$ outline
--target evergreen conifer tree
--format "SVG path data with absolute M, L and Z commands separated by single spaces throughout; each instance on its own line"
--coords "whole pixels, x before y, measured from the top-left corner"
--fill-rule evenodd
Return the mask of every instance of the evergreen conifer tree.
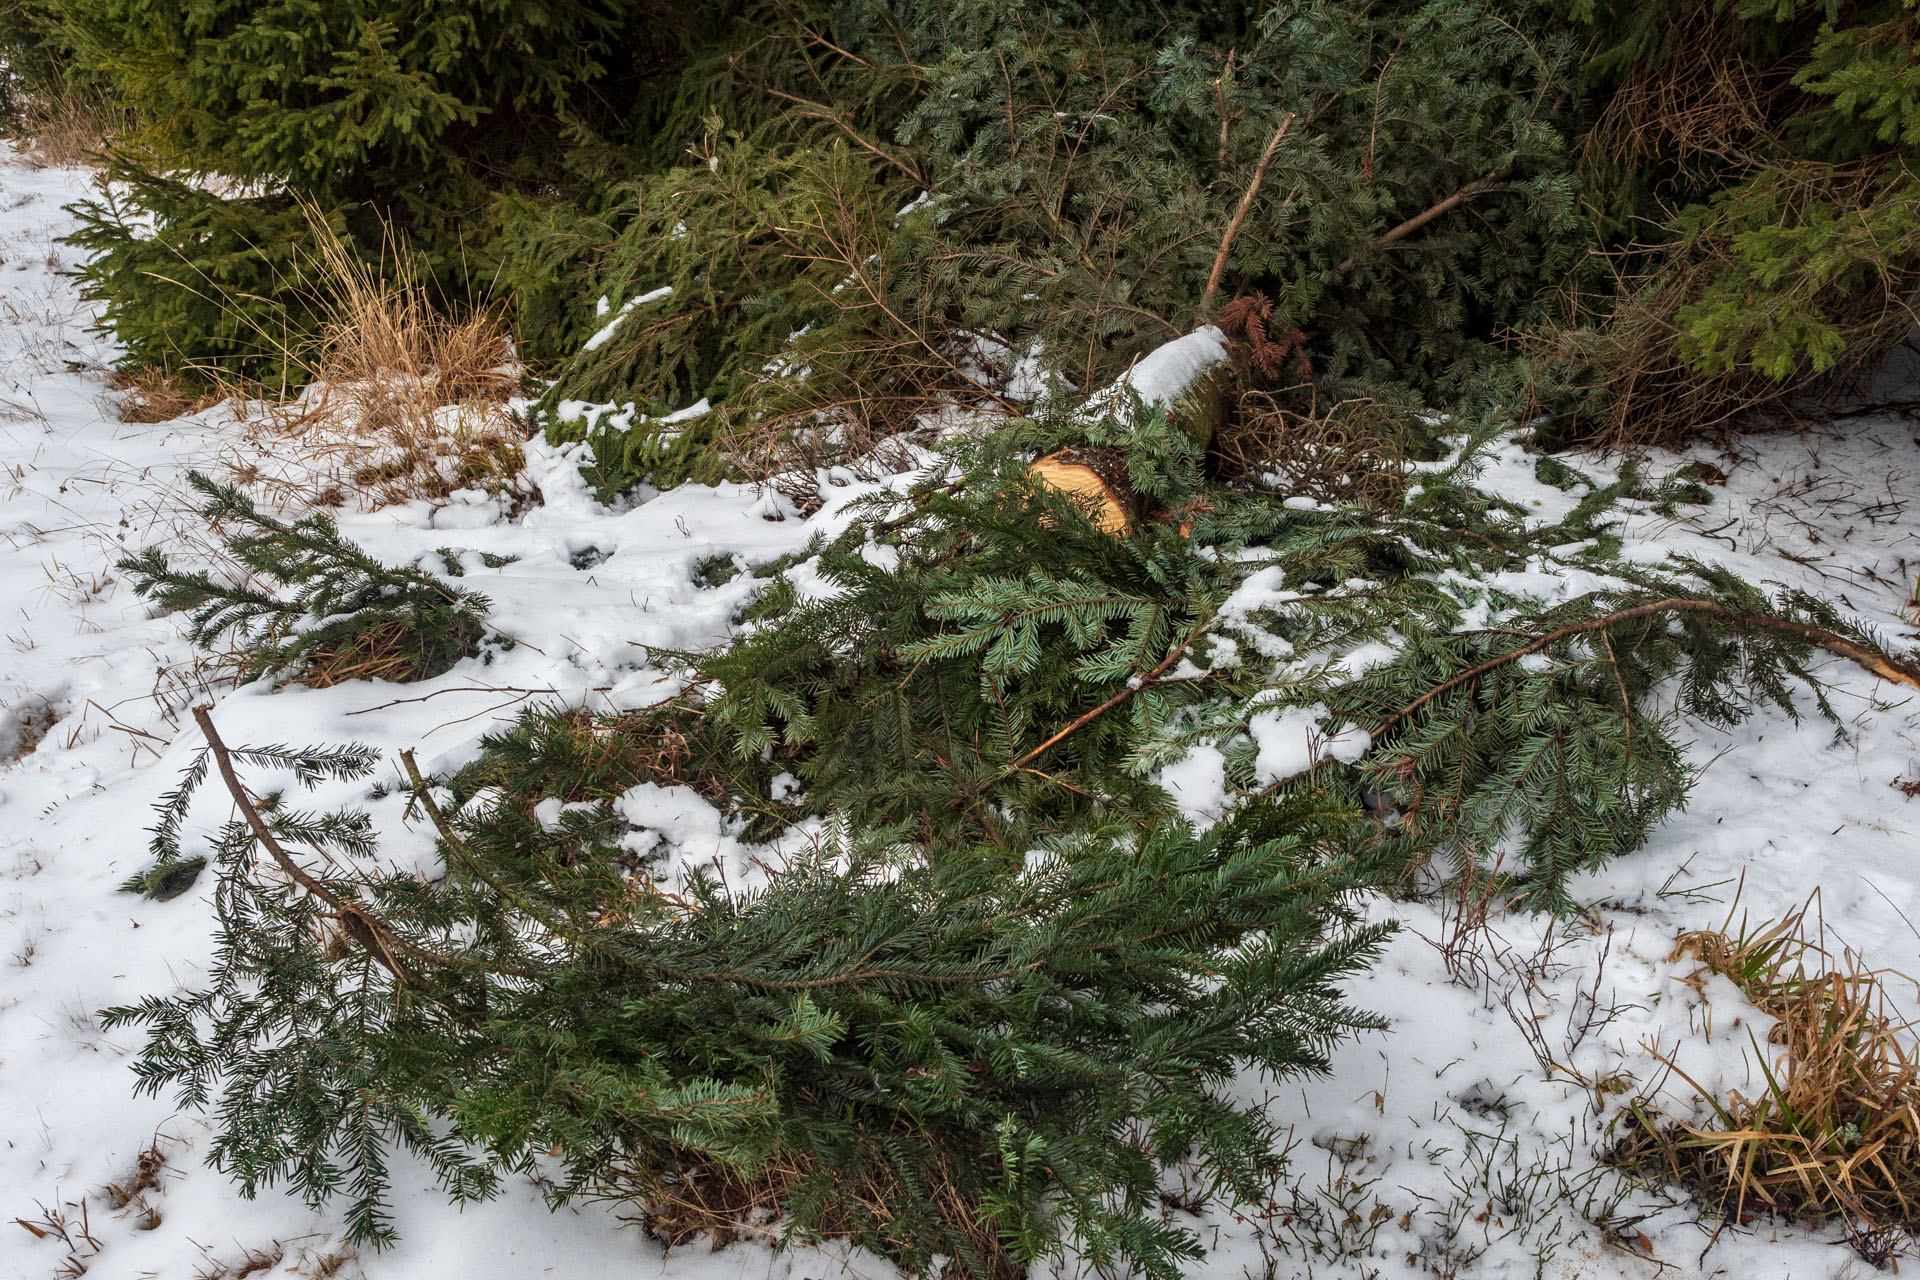
M 489 296 L 500 196 L 518 190 L 590 189 L 623 163 L 606 143 L 641 125 L 682 45 L 715 16 L 710 8 L 671 0 L 479 0 L 459 4 L 206 0 L 48 0 L 83 69 L 102 78 L 141 123 L 107 170 L 107 194 L 83 206 L 84 285 L 137 364 L 182 366 L 205 362 L 271 381 L 286 373 L 287 347 L 311 331 L 317 307 L 296 265 L 309 205 L 374 263 L 396 236 L 421 257 L 422 272 L 455 307 Z
M 19 127 L 35 103 L 43 104 L 75 86 L 76 72 L 70 63 L 71 50 L 66 47 L 54 9 L 54 0 L 5 0 L 0 5 L 0 128 Z

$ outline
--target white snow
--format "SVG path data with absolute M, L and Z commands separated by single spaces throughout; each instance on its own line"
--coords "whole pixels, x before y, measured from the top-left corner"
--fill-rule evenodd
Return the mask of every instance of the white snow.
M 1225 757 L 1218 748 L 1201 744 L 1180 760 L 1163 768 L 1154 779 L 1170 792 L 1183 814 L 1197 820 L 1217 818 L 1226 806 L 1228 794 Z
M 1323 706 L 1291 707 L 1255 714 L 1248 728 L 1259 748 L 1254 771 L 1262 784 L 1276 783 L 1311 771 L 1322 759 L 1352 764 L 1363 756 L 1372 742 L 1363 730 L 1351 727 L 1329 734 L 1322 722 L 1328 714 Z
M 609 321 L 583 344 L 583 351 L 594 351 L 611 339 L 628 314 L 641 305 L 670 296 L 674 291 L 673 286 L 661 286 L 630 299 L 619 308 L 613 319 Z M 596 315 L 606 315 L 608 302 L 604 294 L 597 304 Z
M 430 772 L 473 758 L 481 736 L 536 700 L 632 708 L 679 691 L 648 653 L 722 643 L 753 579 L 697 588 L 692 566 L 716 553 L 756 566 L 844 523 L 847 504 L 883 484 L 836 472 L 812 518 L 744 485 L 684 486 L 620 511 L 598 504 L 577 472 L 582 448 L 530 441 L 524 481 L 540 500 L 514 517 L 485 493 L 341 516 L 345 533 L 394 563 L 450 546 L 516 646 L 417 686 L 233 687 L 130 591 L 113 560 L 154 542 L 190 556 L 205 546 L 181 511 L 184 471 L 216 466 L 237 427 L 222 409 L 149 427 L 118 423 L 105 375 L 113 355 L 65 277 L 64 203 L 85 193 L 87 176 L 0 158 L 0 964 L 0 1278 L 52 1276 L 70 1251 L 9 1221 L 85 1210 L 93 1241 L 75 1250 L 94 1279 L 188 1278 L 254 1250 L 281 1250 L 275 1276 L 339 1246 L 342 1216 L 269 1191 L 250 1203 L 204 1164 L 207 1120 L 132 1091 L 133 1032 L 103 1033 L 91 1012 L 197 980 L 211 957 L 207 884 L 168 904 L 117 893 L 118 882 L 145 866 L 150 808 L 198 744 L 184 709 L 206 699 L 229 741 L 413 746 Z M 1755 1013 L 1724 983 L 1687 986 L 1688 965 L 1668 959 L 1679 931 L 1720 924 L 1736 891 L 1755 920 L 1781 915 L 1820 891 L 1831 936 L 1883 967 L 1920 973 L 1920 806 L 1889 783 L 1920 775 L 1920 701 L 1837 660 L 1820 665 L 1847 729 L 1764 710 L 1730 732 L 1696 728 L 1687 754 L 1704 772 L 1690 803 L 1640 851 L 1577 883 L 1589 911 L 1570 921 L 1495 915 L 1479 975 L 1452 981 L 1436 944 L 1448 925 L 1433 905 L 1379 901 L 1365 909 L 1406 923 L 1353 996 L 1392 1025 L 1339 1047 L 1329 1078 L 1239 1085 L 1293 1130 L 1295 1184 L 1265 1209 L 1182 1216 L 1212 1251 L 1194 1277 L 1816 1277 L 1866 1274 L 1833 1234 L 1756 1224 L 1709 1235 L 1693 1205 L 1646 1191 L 1624 1191 L 1619 1215 L 1649 1215 L 1610 1238 L 1582 1215 L 1617 1182 L 1594 1162 L 1610 1116 L 1587 1083 L 1615 1073 L 1681 1107 L 1688 1092 L 1654 1057 L 1666 1053 L 1703 1084 L 1753 1090 Z M 1670 519 L 1644 510 L 1625 529 L 1631 556 L 1712 558 L 1749 577 L 1812 590 L 1909 644 L 1900 612 L 1920 558 L 1920 428 L 1887 418 L 1851 422 L 1840 432 L 1747 439 L 1710 507 Z M 757 1243 L 665 1253 L 611 1205 L 550 1211 L 525 1179 L 488 1204 L 452 1209 L 418 1165 L 396 1164 L 398 1249 L 361 1255 L 339 1274 L 378 1280 L 618 1275 L 657 1280 L 893 1275 L 883 1259 L 833 1250 L 775 1254 Z M 750 883 L 762 858 L 696 793 L 648 784 L 619 798 L 636 840 Z M 1262 778 L 1364 751 L 1359 736 L 1328 737 L 1312 710 L 1288 709 L 1255 721 Z M 1219 331 L 1205 328 L 1151 354 L 1125 380 L 1144 400 L 1164 402 L 1225 355 Z M 405 821 L 403 800 L 335 787 L 314 802 L 368 807 L 393 860 L 430 866 L 432 839 Z M 1491 457 L 1484 482 L 1550 520 L 1576 499 L 1534 479 L 1532 458 L 1510 445 Z M 1225 797 L 1225 759 L 1207 748 L 1160 774 L 1184 811 L 1206 820 Z M 99 1196 L 156 1140 L 166 1157 L 152 1230 Z M 1545 560 L 1502 586 L 1555 598 L 1592 586 Z M 1245 611 L 1277 598 L 1277 576 L 1256 572 L 1234 600 Z M 191 818 L 200 832 L 226 815 L 211 798 Z
M 1204 373 L 1230 359 L 1225 333 L 1208 324 L 1156 348 L 1140 358 L 1117 382 L 1090 395 L 1084 412 L 1088 415 L 1130 413 L 1130 395 L 1137 395 L 1141 403 L 1149 408 L 1171 404 L 1189 389 Z

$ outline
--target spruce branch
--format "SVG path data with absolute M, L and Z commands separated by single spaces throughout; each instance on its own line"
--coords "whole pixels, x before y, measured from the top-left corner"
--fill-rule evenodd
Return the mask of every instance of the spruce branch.
M 316 513 L 288 523 L 261 512 L 240 489 L 189 471 L 188 483 L 205 498 L 199 513 L 218 530 L 227 555 L 245 577 L 239 584 L 217 579 L 205 569 L 176 569 L 158 546 L 117 563 L 132 578 L 137 593 L 189 616 L 189 638 L 203 647 L 230 646 L 245 659 L 245 676 L 290 675 L 317 688 L 364 677 L 407 681 L 435 676 L 482 649 L 490 604 L 484 595 L 449 584 L 416 566 L 388 566 L 342 536 L 331 518 Z
M 893 153 L 863 135 L 832 108 L 807 98 L 769 86 L 764 90 L 771 96 L 796 105 L 801 116 L 830 123 L 849 138 L 859 148 L 897 169 L 906 176 L 921 190 L 929 189 L 927 179 L 911 161 Z
M 205 737 L 220 776 L 251 833 L 279 867 L 303 891 L 332 909 L 344 932 L 357 946 L 392 974 L 396 982 L 406 986 L 417 981 L 401 964 L 396 952 L 439 966 L 463 967 L 460 962 L 405 939 L 363 905 L 337 893 L 299 864 L 281 845 L 233 768 L 232 754 L 214 726 L 207 703 L 192 708 L 193 717 Z
M 583 933 L 552 914 L 486 870 L 431 796 L 427 782 L 418 768 L 413 750 L 401 751 L 400 758 L 412 788 L 412 796 L 427 814 L 449 855 L 457 858 L 463 867 L 507 902 L 518 908 L 557 937 L 577 943 L 584 941 Z
M 1738 612 L 1714 600 L 1676 597 L 1644 603 L 1581 622 L 1560 627 L 1453 676 L 1380 720 L 1370 731 L 1379 735 L 1446 693 L 1510 663 L 1574 637 L 1660 614 L 1695 613 L 1716 617 L 1738 631 L 1769 631 L 1789 636 L 1846 658 L 1873 674 L 1894 683 L 1920 689 L 1920 668 L 1908 661 L 1877 651 L 1826 629 L 1790 619 Z
M 1206 618 L 1197 623 L 1185 638 L 1153 669 L 1134 681 L 1130 681 L 1117 692 L 1099 705 L 1082 714 L 1012 762 L 1007 768 L 1008 772 L 1021 770 L 1058 743 L 1071 736 L 1115 708 L 1125 703 L 1144 690 L 1158 684 L 1162 676 L 1176 665 L 1212 623 L 1212 617 L 1210 613 Z

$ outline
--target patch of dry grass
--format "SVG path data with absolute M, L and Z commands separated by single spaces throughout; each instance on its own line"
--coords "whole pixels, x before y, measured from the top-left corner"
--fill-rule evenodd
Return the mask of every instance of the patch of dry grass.
M 143 1231 L 155 1230 L 161 1223 L 162 1215 L 146 1193 L 161 1191 L 160 1175 L 168 1162 L 157 1137 L 137 1158 L 133 1169 L 124 1177 L 105 1186 L 99 1193 L 110 1208 L 131 1219 L 136 1229 Z
M 900 1219 L 900 1206 L 911 1198 L 882 1160 L 856 1157 L 830 1174 L 791 1152 L 769 1158 L 749 1177 L 702 1157 L 658 1159 L 655 1152 L 630 1162 L 610 1161 L 594 1193 L 638 1205 L 640 1226 L 669 1250 L 703 1241 L 715 1251 L 741 1239 L 780 1240 L 780 1222 L 800 1202 L 810 1206 L 816 1238 L 835 1239 L 862 1236 L 905 1244 L 910 1234 Z M 980 1219 L 979 1188 L 961 1185 L 957 1173 L 966 1158 L 957 1156 L 934 1166 L 914 1192 L 929 1199 L 971 1256 L 950 1259 L 942 1271 L 943 1280 L 1020 1280 L 1027 1273 L 1001 1238 Z M 880 1146 L 887 1140 L 883 1135 L 861 1134 L 861 1145 Z
M 1674 955 L 1697 959 L 1696 979 L 1715 973 L 1735 983 L 1757 1007 L 1777 1020 L 1764 1045 L 1753 1042 L 1762 1084 L 1751 1098 L 1734 1089 L 1721 1099 L 1674 1067 L 1712 1112 L 1704 1123 L 1689 1123 L 1643 1100 L 1629 1111 L 1627 1132 L 1613 1152 L 1614 1159 L 1661 1175 L 1687 1188 L 1730 1224 L 1765 1216 L 1815 1225 L 1839 1224 L 1863 1257 L 1881 1266 L 1909 1248 L 1920 1225 L 1920 1066 L 1912 1024 L 1896 1014 L 1887 986 L 1913 979 L 1866 966 L 1857 954 L 1829 950 L 1816 901 L 1774 923 L 1696 932 L 1681 936 Z
M 165 422 L 215 406 L 227 398 L 230 392 L 226 390 L 209 390 L 170 370 L 157 367 L 112 374 L 108 384 L 121 394 L 115 407 L 121 421 L 136 424 Z
M 38 1214 L 34 1218 L 14 1217 L 14 1223 L 37 1240 L 52 1243 L 65 1254 L 52 1273 L 56 1280 L 76 1280 L 87 1273 L 93 1258 L 105 1245 L 91 1230 L 90 1214 L 85 1199 L 75 1201 L 57 1202 L 51 1207 L 36 1203 Z
M 102 1190 L 102 1195 L 111 1208 L 122 1211 L 148 1191 L 158 1189 L 160 1185 L 159 1177 L 167 1162 L 157 1137 L 136 1159 L 133 1169 L 123 1178 L 107 1184 Z
M 0 723 L 0 759 L 8 763 L 18 763 L 34 752 L 47 733 L 61 718 L 57 708 L 43 699 L 41 707 L 24 709 Z
M 126 113 L 95 96 L 71 90 L 27 101 L 17 131 L 23 142 L 20 152 L 31 167 L 77 167 L 90 163 L 129 123 Z
M 347 1268 L 358 1262 L 356 1253 L 348 1247 L 316 1249 L 304 1249 L 296 1262 L 287 1268 L 287 1273 L 313 1280 L 334 1280 L 337 1276 L 343 1278 L 348 1274 Z M 352 1274 L 360 1274 L 359 1268 L 354 1265 Z
M 1288 492 L 1328 503 L 1358 502 L 1394 508 L 1403 500 L 1411 474 L 1403 413 L 1370 399 L 1352 399 L 1329 405 L 1315 404 L 1310 386 L 1278 393 L 1250 388 L 1239 392 L 1237 403 L 1215 428 L 1208 450 L 1213 463 L 1234 475 L 1274 473 L 1283 478 Z
M 196 1270 L 196 1280 L 244 1280 L 278 1267 L 285 1257 L 285 1248 L 280 1242 L 276 1241 L 258 1248 L 242 1246 L 240 1257 L 229 1260 L 217 1259 L 202 1245 L 202 1251 L 207 1260 L 204 1266 Z
M 283 401 L 258 401 L 244 414 L 248 443 L 228 456 L 228 467 L 240 483 L 320 506 L 382 505 L 422 498 L 437 501 L 462 488 L 505 488 L 520 469 L 523 429 L 507 404 L 520 385 L 521 370 L 507 329 L 496 311 L 450 315 L 421 280 L 403 243 L 390 237 L 385 267 L 362 260 L 315 211 L 309 218 L 314 240 L 308 265 L 317 290 L 329 300 L 324 322 L 314 340 L 290 354 L 311 380 L 302 393 Z

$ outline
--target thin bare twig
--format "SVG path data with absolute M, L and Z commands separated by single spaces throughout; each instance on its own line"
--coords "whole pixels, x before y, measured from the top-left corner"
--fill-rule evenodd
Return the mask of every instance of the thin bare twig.
M 1198 308 L 1199 317 L 1205 317 L 1219 287 L 1229 255 L 1242 225 L 1254 202 L 1274 154 L 1296 118 L 1296 113 L 1288 112 L 1280 122 L 1256 166 L 1248 186 L 1223 236 Z
M 1490 188 L 1507 177 L 1511 170 L 1505 170 L 1471 183 L 1393 227 L 1376 239 L 1375 246 L 1384 246 L 1403 238 L 1463 203 L 1469 198 Z M 1357 257 L 1349 257 L 1336 268 L 1343 275 L 1352 270 L 1357 262 Z

